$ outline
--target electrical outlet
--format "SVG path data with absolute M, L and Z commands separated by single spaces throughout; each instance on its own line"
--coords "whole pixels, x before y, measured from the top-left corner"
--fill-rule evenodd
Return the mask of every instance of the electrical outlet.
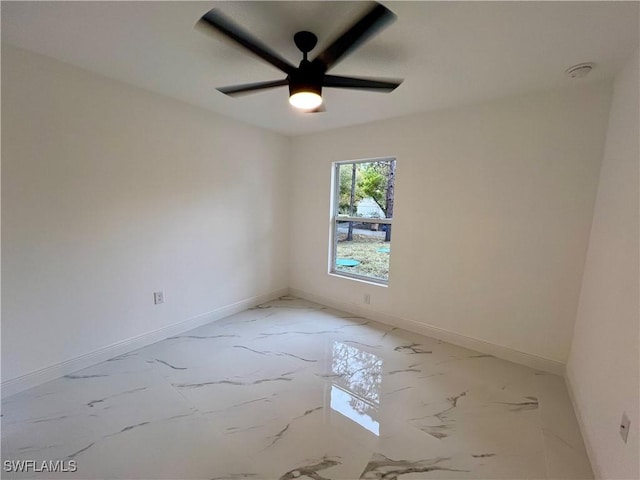
M 369 305 L 371 300 L 370 294 L 366 293 L 368 294 L 364 294 L 363 300 L 365 305 L 366 304 Z
M 622 419 L 621 419 L 619 432 L 622 439 L 626 444 L 627 442 L 630 425 L 630 420 L 626 412 L 623 412 Z
M 159 292 L 154 292 L 154 304 L 160 304 L 164 303 L 164 295 L 163 291 L 157 291 Z

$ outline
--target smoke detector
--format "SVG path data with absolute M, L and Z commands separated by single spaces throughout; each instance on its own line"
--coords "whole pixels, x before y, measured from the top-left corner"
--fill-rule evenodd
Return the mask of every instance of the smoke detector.
M 581 63 L 568 68 L 565 72 L 569 77 L 574 78 L 581 78 L 587 76 L 591 71 L 594 67 L 594 63 Z

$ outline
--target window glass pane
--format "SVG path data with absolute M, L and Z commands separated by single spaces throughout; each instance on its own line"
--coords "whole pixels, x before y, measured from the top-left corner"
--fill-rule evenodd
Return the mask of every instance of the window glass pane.
M 388 280 L 389 260 L 391 249 L 391 225 L 364 222 L 362 223 L 338 221 L 335 228 L 336 242 L 334 265 L 334 271 L 358 275 L 386 281 Z
M 358 216 L 368 218 L 393 218 L 393 204 L 395 177 L 395 160 L 381 161 L 338 164 L 338 172 L 339 188 L 337 192 L 337 211 L 339 215 Z

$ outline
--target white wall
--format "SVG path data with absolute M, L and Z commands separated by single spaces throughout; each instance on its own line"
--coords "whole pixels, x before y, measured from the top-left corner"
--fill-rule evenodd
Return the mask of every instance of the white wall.
M 370 312 L 381 312 L 399 319 L 433 327 L 555 361 L 561 369 L 568 356 L 587 247 L 610 102 L 610 84 L 587 86 L 577 84 L 574 88 L 497 101 L 459 109 L 422 114 L 294 138 L 292 142 L 292 194 L 290 284 L 292 291 L 363 308 L 363 293 L 371 293 Z M 397 156 L 396 197 L 389 286 L 385 288 L 328 275 L 331 162 L 383 156 Z
M 640 478 L 640 449 L 638 432 L 640 427 L 639 342 L 640 335 L 639 264 L 639 163 L 640 159 L 639 136 L 640 128 L 638 91 L 640 87 L 638 56 L 637 52 L 616 79 L 603 161 L 573 341 L 567 368 L 568 379 L 592 464 L 601 478 L 632 479 Z M 632 418 L 628 444 L 624 444 L 618 434 L 618 426 L 623 410 Z
M 100 348 L 180 322 L 233 303 L 287 287 L 287 232 L 284 228 L 288 194 L 288 139 L 28 52 L 2 44 L 2 379 L 7 380 L 92 352 Z M 166 304 L 154 307 L 152 291 L 165 290 Z

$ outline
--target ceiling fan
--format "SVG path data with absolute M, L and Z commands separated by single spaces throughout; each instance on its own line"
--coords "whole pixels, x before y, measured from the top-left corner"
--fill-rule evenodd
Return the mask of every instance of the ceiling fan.
M 307 112 L 315 112 L 324 111 L 322 103 L 322 87 L 368 90 L 387 93 L 392 91 L 401 84 L 403 80 L 356 77 L 349 77 L 330 75 L 326 73 L 348 54 L 395 19 L 395 15 L 383 5 L 374 2 L 364 15 L 310 62 L 307 55 L 317 44 L 317 36 L 309 31 L 298 31 L 294 36 L 294 42 L 304 57 L 297 68 L 225 16 L 217 9 L 210 10 L 198 21 L 197 26 L 215 30 L 288 75 L 284 79 L 223 87 L 216 89 L 227 95 L 237 96 L 283 86 L 289 86 L 289 101 L 291 105 Z

